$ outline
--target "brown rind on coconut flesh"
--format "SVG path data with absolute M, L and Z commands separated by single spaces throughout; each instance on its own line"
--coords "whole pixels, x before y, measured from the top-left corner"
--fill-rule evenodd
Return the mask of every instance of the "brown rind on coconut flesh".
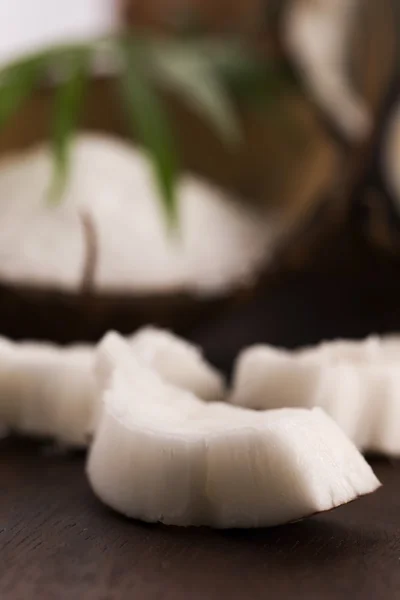
M 235 153 L 228 151 L 203 123 L 179 104 L 176 98 L 166 98 L 173 117 L 184 167 L 239 195 L 246 201 L 268 206 L 277 206 L 287 224 L 288 234 L 279 248 L 277 265 L 284 270 L 312 265 L 316 250 L 331 232 L 334 238 L 347 220 L 352 193 L 362 181 L 378 135 L 378 130 L 357 149 L 343 141 L 299 83 L 289 89 L 264 111 L 243 106 L 239 107 L 245 134 L 245 145 Z M 227 306 L 241 305 L 258 293 L 257 289 L 268 285 L 268 274 L 261 278 L 257 287 L 231 291 L 230 297 L 209 300 L 197 299 L 187 294 L 158 294 L 142 296 L 106 295 L 85 289 L 76 294 L 4 285 L 0 286 L 0 330 L 11 337 L 48 338 L 65 342 L 78 339 L 96 339 L 111 327 L 127 333 L 147 322 L 157 323 L 182 333 L 216 315 Z M 392 18 L 393 0 L 372 3 L 362 0 L 359 22 L 364 24 L 355 33 L 351 58 L 353 77 L 374 115 L 377 129 L 382 121 L 382 112 L 394 69 L 394 26 Z M 252 36 L 265 55 L 275 57 L 282 51 L 276 29 L 260 17 L 260 2 L 238 2 L 233 3 L 213 2 L 202 3 L 210 29 L 234 31 L 245 22 L 245 32 Z M 0 154 L 25 148 L 47 136 L 52 92 L 44 88 L 35 94 L 0 136 Z M 107 132 L 127 138 L 127 127 L 119 111 L 111 80 L 99 79 L 92 82 L 82 126 L 86 129 Z M 164 30 L 165 3 L 140 1 L 132 4 L 129 14 L 132 20 L 136 9 L 135 25 Z

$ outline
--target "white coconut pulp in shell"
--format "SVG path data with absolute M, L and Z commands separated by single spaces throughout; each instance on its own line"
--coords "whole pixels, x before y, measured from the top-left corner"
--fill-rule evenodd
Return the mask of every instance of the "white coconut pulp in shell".
M 81 134 L 76 138 L 71 151 L 71 168 L 67 188 L 62 199 L 55 205 L 47 202 L 49 185 L 54 170 L 50 146 L 46 144 L 0 160 L 0 280 L 4 282 L 70 291 L 79 290 L 83 280 L 88 254 L 88 242 L 85 225 L 89 222 L 92 230 L 89 241 L 90 250 L 96 254 L 92 285 L 97 292 L 112 292 L 137 295 L 150 293 L 186 291 L 194 293 L 216 295 L 248 283 L 268 259 L 274 229 L 270 220 L 231 198 L 218 189 L 192 176 L 182 176 L 177 188 L 179 229 L 174 236 L 168 229 L 165 214 L 151 167 L 144 154 L 128 143 L 105 135 Z
M 360 0 L 289 0 L 283 23 L 283 36 L 292 59 L 299 68 L 313 96 L 326 113 L 347 137 L 357 140 L 364 137 L 370 129 L 370 116 L 366 105 L 352 85 L 348 74 L 351 33 L 356 23 L 357 8 Z
M 205 403 L 193 394 L 167 383 L 135 355 L 119 336 L 112 334 L 105 339 L 99 350 L 99 369 L 104 371 L 102 380 L 105 385 L 103 414 L 90 452 L 87 470 L 92 487 L 102 501 L 125 515 L 147 521 L 179 525 L 205 525 L 217 527 L 249 527 L 274 525 L 294 520 L 316 512 L 329 509 L 376 489 L 379 484 L 367 463 L 331 419 L 318 410 L 283 410 L 260 413 L 219 403 Z
M 86 446 L 95 429 L 99 419 L 102 405 L 95 377 L 94 365 L 95 347 L 90 345 L 65 347 L 42 343 L 13 343 L 0 337 L 0 426 L 30 435 L 50 437 L 67 446 Z M 161 372 L 165 379 L 194 391 L 207 400 L 218 400 L 224 392 L 223 378 L 209 365 L 205 362 L 199 350 L 169 333 L 152 328 L 143 330 L 127 338 L 134 354 Z
M 233 404 L 259 409 L 274 409 L 284 407 L 321 407 L 336 421 L 360 449 L 400 456 L 400 372 L 398 367 L 400 355 L 400 341 L 395 338 L 387 339 L 373 336 L 363 341 L 339 340 L 293 352 L 262 346 L 248 348 L 240 354 L 235 367 L 233 390 L 230 399 Z

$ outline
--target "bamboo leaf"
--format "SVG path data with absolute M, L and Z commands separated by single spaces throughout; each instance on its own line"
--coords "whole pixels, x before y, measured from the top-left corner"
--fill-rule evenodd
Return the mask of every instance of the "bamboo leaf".
M 50 188 L 50 200 L 55 201 L 61 197 L 67 180 L 69 168 L 69 157 L 71 142 L 78 123 L 79 115 L 82 106 L 86 86 L 89 75 L 89 65 L 90 53 L 86 50 L 79 49 L 68 53 L 64 61 L 65 70 L 63 80 L 58 87 L 55 100 L 52 133 L 52 143 L 54 163 L 54 173 Z
M 241 137 L 238 118 L 226 86 L 216 70 L 212 55 L 204 51 L 200 51 L 192 44 L 172 43 L 154 44 L 151 56 L 151 65 L 155 77 L 162 85 L 176 93 L 186 101 L 189 107 L 196 111 L 201 117 L 207 120 L 227 144 L 234 145 L 238 143 Z
M 170 125 L 161 100 L 157 92 L 153 87 L 143 68 L 143 61 L 137 46 L 133 43 L 123 42 L 121 46 L 125 61 L 125 66 L 121 75 L 121 86 L 132 130 L 138 132 L 142 142 L 149 151 L 156 177 L 170 225 L 175 224 L 176 218 L 176 206 L 175 185 L 177 177 L 177 167 L 176 150 Z
M 42 55 L 38 56 L 35 56 L 23 59 L 16 63 L 6 67 L 0 70 L 0 130 L 4 127 L 12 116 L 17 112 L 24 102 L 32 92 L 38 80 L 44 69 L 46 57 Z

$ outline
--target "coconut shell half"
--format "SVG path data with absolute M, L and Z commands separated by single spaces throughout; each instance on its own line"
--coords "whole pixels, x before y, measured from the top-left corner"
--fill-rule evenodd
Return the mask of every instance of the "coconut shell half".
M 304 91 L 300 80 L 298 85 L 282 91 L 263 110 L 240 106 L 246 143 L 238 152 L 229 152 L 202 122 L 178 103 L 176 98 L 166 98 L 176 127 L 176 135 L 184 167 L 216 183 L 244 201 L 274 208 L 278 211 L 288 238 L 296 232 L 293 252 L 301 263 L 309 260 L 312 241 L 324 239 L 324 227 L 340 224 L 355 188 L 363 178 L 375 135 L 360 148 L 345 147 L 338 141 L 312 95 Z M 16 285 L 3 280 L 0 290 L 0 331 L 16 337 L 44 337 L 66 341 L 76 339 L 95 339 L 110 327 L 130 332 L 135 326 L 151 321 L 181 331 L 204 318 L 212 320 L 227 303 L 234 302 L 237 296 L 251 297 L 252 283 L 226 290 L 221 298 L 196 298 L 181 289 L 172 293 L 138 294 L 124 291 L 101 293 L 87 288 L 64 292 L 29 286 L 24 281 Z M 353 33 L 354 48 L 353 74 L 358 88 L 365 98 L 379 128 L 379 116 L 391 77 L 393 62 L 393 42 L 394 20 L 387 16 L 392 14 L 393 0 L 384 0 L 379 4 L 361 0 L 364 26 Z M 6 154 L 17 149 L 25 149 L 47 138 L 52 93 L 49 89 L 38 91 L 0 136 L 0 154 Z M 110 80 L 93 80 L 88 96 L 86 113 L 83 120 L 85 128 L 127 138 L 127 128 Z M 257 37 L 270 38 L 270 24 Z M 323 219 L 315 218 L 322 206 L 326 208 Z M 229 6 L 225 14 L 229 22 Z M 225 12 L 221 9 L 218 20 Z

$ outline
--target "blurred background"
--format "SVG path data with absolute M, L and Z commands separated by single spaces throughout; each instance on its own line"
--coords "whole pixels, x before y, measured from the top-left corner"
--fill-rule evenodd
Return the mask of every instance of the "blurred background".
M 19 339 L 48 339 L 63 342 L 98 339 L 111 327 L 127 333 L 148 322 L 167 327 L 203 346 L 209 359 L 228 373 L 240 348 L 261 341 L 291 348 L 337 337 L 357 337 L 400 330 L 400 107 L 399 62 L 400 10 L 397 0 L 93 0 L 15 0 L 0 3 L 0 333 Z

